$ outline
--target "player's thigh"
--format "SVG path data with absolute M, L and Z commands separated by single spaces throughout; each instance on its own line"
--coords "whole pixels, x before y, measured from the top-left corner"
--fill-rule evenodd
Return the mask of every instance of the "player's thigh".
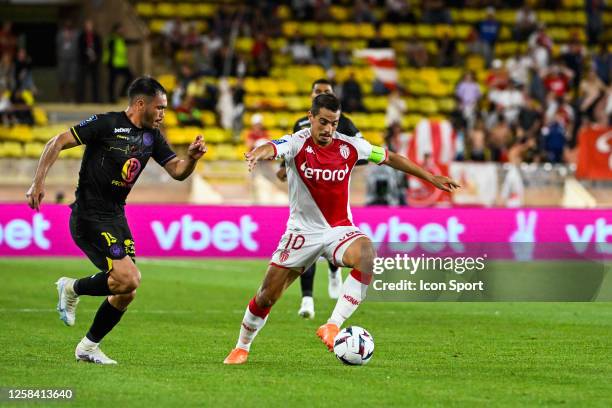
M 134 241 L 125 216 L 119 216 L 112 218 L 91 219 L 79 217 L 73 215 L 71 218 L 71 231 L 77 244 L 100 269 L 109 271 L 116 268 L 134 270 L 135 256 Z M 122 261 L 116 265 L 116 261 Z M 129 262 L 124 258 L 129 258 Z
M 357 251 L 354 248 L 361 247 L 361 243 L 356 247 L 354 243 L 366 240 L 370 243 L 370 247 L 372 246 L 370 241 L 364 233 L 356 227 L 352 226 L 342 226 L 332 228 L 326 231 L 325 238 L 325 243 L 324 256 L 333 264 L 337 266 L 356 267 L 355 256 L 357 254 L 346 257 L 346 253 L 353 254 Z
M 298 270 L 302 272 L 314 263 L 323 252 L 324 242 L 324 233 L 314 233 L 287 231 L 283 235 L 276 250 L 273 254 L 269 265 L 276 266 L 282 268 Z
M 104 251 L 99 248 L 92 243 L 91 234 L 89 231 L 89 221 L 79 218 L 73 213 L 70 218 L 70 222 L 69 223 L 71 235 L 75 243 L 98 269 L 102 271 L 109 271 L 112 267 L 112 262 L 109 262 Z
M 372 273 L 374 259 L 376 256 L 376 252 L 372 243 L 369 238 L 364 235 L 353 240 L 348 246 L 342 255 L 342 259 L 343 265 L 356 269 L 364 273 L 368 274 Z

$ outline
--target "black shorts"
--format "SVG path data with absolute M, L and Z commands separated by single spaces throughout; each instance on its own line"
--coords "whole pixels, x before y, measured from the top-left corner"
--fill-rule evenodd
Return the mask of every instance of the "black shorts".
M 123 259 L 127 254 L 135 263 L 135 251 L 133 238 L 124 214 L 120 214 L 113 218 L 105 218 L 85 217 L 80 215 L 73 211 L 70 218 L 70 231 L 73 239 L 79 248 L 83 251 L 96 267 L 103 271 L 110 271 L 112 268 L 112 260 Z

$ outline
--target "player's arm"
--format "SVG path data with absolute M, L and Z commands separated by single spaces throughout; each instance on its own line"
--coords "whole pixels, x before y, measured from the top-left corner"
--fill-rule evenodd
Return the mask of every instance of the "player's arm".
M 260 146 L 245 154 L 245 158 L 247 162 L 249 171 L 250 173 L 255 167 L 257 162 L 261 160 L 269 160 L 274 158 L 277 153 L 277 149 L 273 143 L 267 143 L 261 146 Z
M 57 135 L 48 141 L 39 160 L 35 175 L 32 183 L 26 194 L 29 206 L 38 211 L 40 210 L 40 205 L 44 197 L 44 185 L 47 174 L 52 165 L 54 164 L 62 150 L 74 147 L 79 144 L 71 132 L 68 131 Z
M 202 136 L 198 135 L 194 141 L 189 146 L 186 159 L 180 159 L 177 157 L 170 159 L 164 166 L 164 168 L 173 179 L 181 181 L 187 178 L 194 170 L 198 160 L 206 153 L 207 148 Z
M 399 154 L 392 152 L 387 152 L 387 158 L 379 164 L 385 164 L 393 168 L 420 178 L 432 184 L 439 189 L 447 192 L 451 192 L 456 188 L 461 187 L 458 183 L 449 177 L 438 175 L 434 175 L 411 161 L 407 158 Z M 384 150 L 379 147 L 374 147 L 373 152 L 373 156 L 377 150 Z

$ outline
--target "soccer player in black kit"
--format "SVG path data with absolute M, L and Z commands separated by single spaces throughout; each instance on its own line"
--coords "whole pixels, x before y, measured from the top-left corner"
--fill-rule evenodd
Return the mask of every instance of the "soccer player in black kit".
M 300 276 L 300 280 L 302 295 L 301 305 L 298 314 L 305 318 L 314 318 L 315 313 L 314 308 L 313 290 L 316 267 L 316 262 Z M 342 278 L 338 267 L 328 262 L 328 276 L 329 278 L 328 291 L 330 298 L 337 299 L 340 293 L 342 284 Z M 337 132 L 349 136 L 362 137 L 360 132 L 349 118 L 341 113 L 337 128 Z M 313 82 L 311 95 L 312 99 L 321 94 L 333 94 L 333 90 L 332 83 L 326 79 L 319 79 Z M 308 116 L 304 116 L 296 121 L 292 132 L 295 133 L 305 128 L 310 127 Z M 286 181 L 286 171 L 285 162 L 283 161 L 280 168 L 277 173 L 277 177 L 282 181 Z M 358 165 L 367 163 L 358 162 Z
M 30 207 L 38 211 L 44 195 L 44 184 L 47 173 L 58 157 L 61 150 L 84 144 L 86 148 L 81 164 L 75 202 L 71 205 L 70 230 L 74 241 L 98 269 L 97 273 L 80 279 L 60 278 L 56 283 L 59 296 L 57 308 L 61 320 L 68 326 L 74 326 L 76 306 L 81 295 L 106 297 L 95 316 L 89 331 L 76 347 L 75 354 L 77 361 L 85 361 L 99 364 L 117 364 L 100 350 L 99 344 L 120 320 L 129 305 L 134 299 L 136 290 L 140 286 L 141 274 L 135 264 L 134 241 L 124 213 L 125 199 L 151 157 L 176 180 L 185 180 L 193 171 L 197 162 L 206 152 L 206 146 L 200 134 L 189 147 L 186 159 L 178 159 L 159 130 L 167 104 L 166 90 L 154 78 L 142 77 L 135 80 L 128 89 L 129 105 L 125 111 L 95 115 L 51 139 L 46 145 L 39 162 L 33 182 L 26 195 Z

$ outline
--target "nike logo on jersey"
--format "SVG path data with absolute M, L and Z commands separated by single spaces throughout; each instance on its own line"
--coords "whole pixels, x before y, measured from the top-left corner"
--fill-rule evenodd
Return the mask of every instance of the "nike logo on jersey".
M 300 167 L 300 169 L 303 173 L 305 177 L 309 179 L 313 179 L 317 181 L 321 180 L 326 181 L 340 181 L 344 180 L 349 172 L 348 164 L 345 164 L 345 169 L 320 169 L 312 168 L 308 167 L 305 161 Z

